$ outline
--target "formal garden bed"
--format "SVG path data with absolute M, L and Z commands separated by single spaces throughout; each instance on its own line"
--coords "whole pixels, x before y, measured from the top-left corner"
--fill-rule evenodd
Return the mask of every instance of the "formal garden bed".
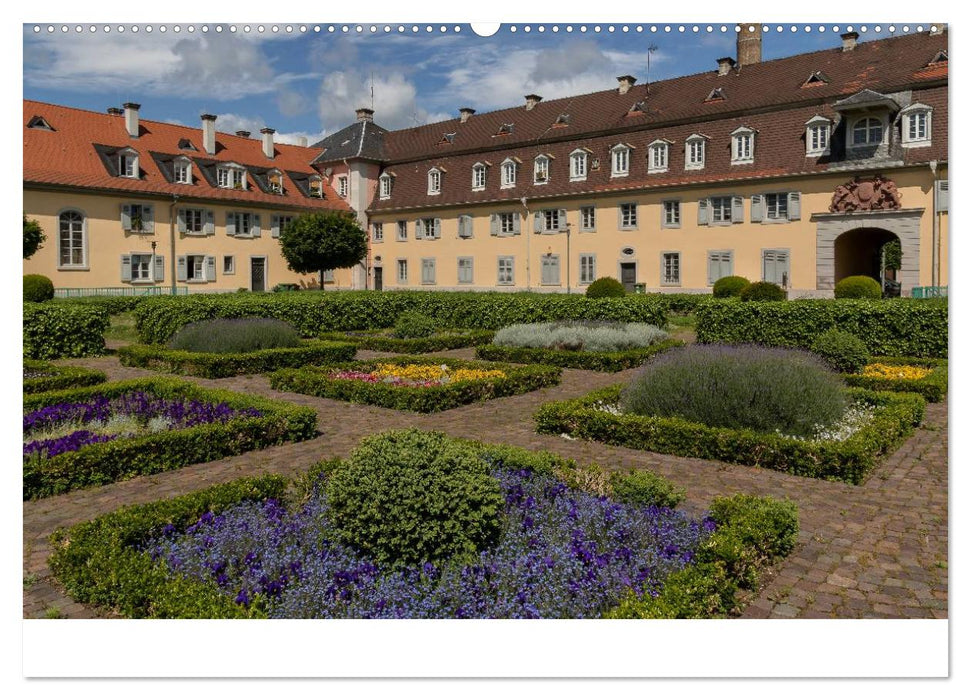
M 561 368 L 542 365 L 516 365 L 416 356 L 400 356 L 393 359 L 360 361 L 323 366 L 309 366 L 298 369 L 281 369 L 269 375 L 272 389 L 423 413 L 445 410 L 473 402 L 525 393 L 559 383 Z
M 799 528 L 793 503 L 740 495 L 714 500 L 709 512 L 694 519 L 676 508 L 676 490 L 646 471 L 611 476 L 598 467 L 582 467 L 560 457 L 503 446 L 485 445 L 412 430 L 367 437 L 346 461 L 322 462 L 293 487 L 277 476 L 244 479 L 169 500 L 125 508 L 53 534 L 50 564 L 55 577 L 77 601 L 108 607 L 127 617 L 435 618 L 726 617 L 738 611 L 740 595 L 756 586 L 763 567 L 792 550 Z
M 681 456 L 702 458 L 769 468 L 802 476 L 861 483 L 881 456 L 892 451 L 918 426 L 924 414 L 924 399 L 916 395 L 847 388 L 836 374 L 811 355 L 797 351 L 751 347 L 712 346 L 676 349 L 648 362 L 638 377 L 625 386 L 615 385 L 572 400 L 547 403 L 536 414 L 538 431 Z
M 381 330 L 361 331 L 329 332 L 320 334 L 318 339 L 336 342 L 350 343 L 358 348 L 376 351 L 418 354 L 476 346 L 489 343 L 493 336 L 493 332 L 484 330 L 458 329 L 438 331 L 427 337 L 413 338 L 402 338 L 395 335 L 394 329 L 379 329 Z
M 89 386 L 102 383 L 107 381 L 107 375 L 103 372 L 80 367 L 66 366 L 61 366 L 48 362 L 24 359 L 23 364 L 23 393 L 30 394 L 77 387 Z
M 948 386 L 948 364 L 946 360 L 938 360 L 927 358 L 893 357 L 871 357 L 860 373 L 844 374 L 843 378 L 849 385 L 877 391 L 911 392 L 920 394 L 929 402 L 940 402 L 946 397 Z
M 212 460 L 284 442 L 308 439 L 316 435 L 316 414 L 313 409 L 228 391 L 204 389 L 193 384 L 168 377 L 108 383 L 100 385 L 24 396 L 23 439 L 24 499 L 38 498 L 88 486 L 99 485 Z
M 638 366 L 655 354 L 683 344 L 680 340 L 672 339 L 668 333 L 651 324 L 596 321 L 568 321 L 547 323 L 518 324 L 501 329 L 495 335 L 492 344 L 476 347 L 476 355 L 479 359 L 520 363 L 534 363 L 609 372 L 614 372 Z

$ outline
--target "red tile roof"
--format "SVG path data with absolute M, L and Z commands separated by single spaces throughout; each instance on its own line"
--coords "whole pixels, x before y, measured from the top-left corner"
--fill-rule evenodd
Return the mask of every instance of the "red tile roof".
M 317 174 L 309 164 L 320 153 L 315 149 L 279 143 L 274 145 L 274 159 L 267 159 L 263 153 L 261 140 L 216 132 L 216 154 L 210 155 L 202 150 L 202 129 L 141 119 L 139 138 L 131 138 L 127 133 L 124 117 L 39 102 L 23 100 L 24 184 L 59 185 L 131 192 L 146 195 L 179 195 L 186 198 L 230 201 L 289 208 L 350 210 L 349 206 L 334 192 L 323 177 L 324 199 L 306 197 L 292 178 L 301 174 Z M 214 187 L 202 175 L 197 162 L 193 162 L 194 185 L 168 182 L 151 153 L 184 156 L 205 161 L 233 162 L 256 169 L 275 168 L 283 172 L 284 195 L 262 192 L 249 177 L 250 190 L 233 190 Z M 96 149 L 95 145 L 134 149 L 138 152 L 141 177 L 137 179 L 112 176 Z M 55 131 L 26 127 L 34 116 L 42 116 Z M 189 139 L 198 150 L 179 150 L 180 139 Z

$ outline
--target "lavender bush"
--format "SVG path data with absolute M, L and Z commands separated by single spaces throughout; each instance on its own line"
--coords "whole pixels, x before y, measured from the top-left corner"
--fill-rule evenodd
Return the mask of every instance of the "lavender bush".
M 656 594 L 666 577 L 692 561 L 698 544 L 715 528 L 713 520 L 691 521 L 683 513 L 666 508 L 621 505 L 606 498 L 571 489 L 553 477 L 491 464 L 492 473 L 501 485 L 504 501 L 501 533 L 497 542 L 471 563 L 425 564 L 394 569 L 376 564 L 333 536 L 324 483 L 319 481 L 314 492 L 298 511 L 288 512 L 279 502 L 245 503 L 216 515 L 207 513 L 182 534 L 171 526 L 146 547 L 153 558 L 177 573 L 210 582 L 239 605 L 262 605 L 272 618 L 596 618 L 617 603 L 627 591 Z
M 627 323 L 570 321 L 572 322 L 517 324 L 503 328 L 496 333 L 493 341 L 494 345 L 535 348 L 550 348 L 594 352 L 613 352 L 648 347 L 669 337 L 666 332 L 653 325 L 641 323 Z
M 168 343 L 168 348 L 193 352 L 220 353 L 242 353 L 274 348 L 297 347 L 302 343 L 298 332 L 289 324 L 281 320 L 266 318 L 220 318 L 189 323 L 176 333 Z

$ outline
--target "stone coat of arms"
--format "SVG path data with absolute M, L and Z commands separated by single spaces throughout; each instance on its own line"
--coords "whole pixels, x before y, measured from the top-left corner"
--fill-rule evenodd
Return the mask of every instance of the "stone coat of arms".
M 901 205 L 901 196 L 892 180 L 878 176 L 864 177 L 858 176 L 854 180 L 836 187 L 829 210 L 834 213 L 847 213 L 857 211 L 890 210 L 899 209 Z

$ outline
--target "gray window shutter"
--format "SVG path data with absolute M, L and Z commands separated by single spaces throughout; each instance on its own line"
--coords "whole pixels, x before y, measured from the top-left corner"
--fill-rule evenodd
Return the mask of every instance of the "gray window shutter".
M 280 234 L 280 216 L 274 213 L 271 217 L 271 237 L 275 238 L 279 238 Z
M 534 233 L 541 233 L 543 230 L 544 216 L 542 211 L 538 211 L 534 213 Z
M 182 282 L 187 281 L 187 256 L 177 256 L 177 281 Z
M 121 282 L 130 282 L 132 279 L 132 262 L 131 255 L 123 255 L 121 257 Z
M 788 192 L 788 220 L 793 221 L 800 220 L 801 216 L 801 197 L 799 192 Z
M 236 233 L 234 212 L 226 212 L 226 234 L 233 237 Z
M 517 213 L 513 213 L 513 232 L 515 236 L 521 234 L 521 216 Z
M 433 238 L 441 238 L 441 218 L 434 218 L 434 227 Z
M 186 210 L 183 208 L 179 208 L 177 212 L 177 217 L 178 231 L 181 233 L 186 233 L 187 229 L 186 220 Z
M 617 209 L 617 226 L 618 230 L 623 229 L 623 204 L 618 204 Z
M 146 233 L 154 233 L 154 205 L 143 205 L 142 212 L 143 226 L 142 231 Z
M 710 222 L 710 203 L 709 199 L 705 198 L 698 201 L 698 225 L 708 225 Z
M 155 283 L 164 281 L 165 263 L 164 256 L 156 255 L 154 261 L 154 273 L 153 278 Z
M 713 254 L 709 254 L 708 259 L 708 284 L 711 285 L 718 279 L 718 273 L 719 267 L 718 256 Z
M 215 218 L 213 210 L 206 210 L 205 214 L 206 218 L 205 226 L 204 231 L 207 235 L 213 235 L 215 232 Z
M 558 212 L 558 218 L 559 230 L 564 231 L 567 229 L 567 209 L 560 209 Z
M 415 224 L 415 239 L 424 239 L 424 230 L 423 223 L 421 219 L 416 219 Z
M 490 215 L 490 235 L 497 236 L 499 232 L 499 218 L 497 214 L 494 213 Z
M 261 237 L 261 218 L 259 214 L 253 214 L 252 217 L 251 236 L 256 237 Z
M 131 207 L 127 204 L 123 204 L 121 207 L 121 223 L 123 231 L 131 231 Z
M 205 256 L 206 276 L 206 281 L 210 282 L 214 282 L 216 279 L 216 258 L 213 256 Z
M 754 194 L 751 198 L 750 218 L 753 223 L 763 221 L 764 201 L 764 197 L 760 194 Z
M 743 205 L 745 200 L 740 196 L 732 196 L 732 202 L 731 219 L 733 223 L 742 222 L 744 221 Z
M 937 200 L 936 211 L 937 213 L 949 211 L 949 187 L 948 180 L 938 180 L 935 185 L 937 189 Z

